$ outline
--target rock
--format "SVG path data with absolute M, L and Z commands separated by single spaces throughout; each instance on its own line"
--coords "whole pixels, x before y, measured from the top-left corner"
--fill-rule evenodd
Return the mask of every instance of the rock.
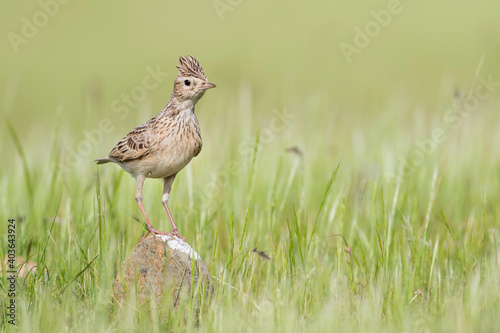
M 136 246 L 126 259 L 122 266 L 121 272 L 119 272 L 113 286 L 115 299 L 121 306 L 127 297 L 127 291 L 133 297 L 137 297 L 136 302 L 140 305 L 154 300 L 160 310 L 172 306 L 176 308 L 179 301 L 194 296 L 199 296 L 195 299 L 196 305 L 196 312 L 198 312 L 198 299 L 200 295 L 211 298 L 213 291 L 210 281 L 210 275 L 206 266 L 197 253 L 190 247 L 188 243 L 174 236 L 159 235 L 148 238 Z M 199 293 L 192 295 L 192 285 Z

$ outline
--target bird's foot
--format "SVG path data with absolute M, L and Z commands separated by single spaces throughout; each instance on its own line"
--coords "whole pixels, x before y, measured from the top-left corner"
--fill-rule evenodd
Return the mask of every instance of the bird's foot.
M 141 242 L 140 240 L 139 244 L 143 242 L 149 235 L 151 232 L 149 231 L 141 238 Z
M 184 241 L 185 242 L 186 242 L 186 238 L 185 238 L 179 234 L 178 229 L 174 229 L 170 234 L 177 237 L 178 238 Z
M 177 229 L 175 229 L 171 232 L 168 232 L 160 231 L 152 227 L 148 227 L 148 231 L 142 238 L 140 242 L 141 243 L 151 234 L 152 234 L 154 238 L 157 235 L 163 235 L 174 236 L 186 242 L 186 239 L 182 236 L 179 233 Z

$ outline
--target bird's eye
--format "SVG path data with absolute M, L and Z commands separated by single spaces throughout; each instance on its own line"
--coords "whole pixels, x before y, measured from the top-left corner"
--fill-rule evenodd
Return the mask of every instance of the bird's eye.
M 189 80 L 185 80 L 184 82 L 186 86 L 190 86 L 191 82 Z

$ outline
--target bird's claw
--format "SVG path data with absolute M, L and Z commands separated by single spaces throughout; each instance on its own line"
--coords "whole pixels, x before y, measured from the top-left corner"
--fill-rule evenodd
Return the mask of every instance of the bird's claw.
M 170 234 L 182 240 L 182 241 L 186 242 L 186 238 L 185 238 L 179 234 L 178 230 L 176 229 L 174 229 Z
M 141 244 L 150 234 L 154 237 L 157 235 L 161 235 L 174 236 L 182 240 L 182 241 L 186 242 L 186 238 L 185 238 L 182 236 L 180 234 L 177 229 L 175 229 L 171 232 L 165 232 L 157 230 L 151 227 L 150 229 L 148 226 L 148 231 L 142 238 L 140 242 Z
M 143 242 L 149 235 L 150 234 L 152 233 L 148 230 L 148 232 L 142 237 L 140 242 L 139 243 L 139 244 Z M 153 236 L 155 235 L 154 233 Z

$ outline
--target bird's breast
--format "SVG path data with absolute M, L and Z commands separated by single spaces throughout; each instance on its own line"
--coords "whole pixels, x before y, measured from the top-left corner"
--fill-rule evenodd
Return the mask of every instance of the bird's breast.
M 198 155 L 202 148 L 202 140 L 198 121 L 194 115 L 184 114 L 181 112 L 175 117 L 169 118 L 157 127 L 158 135 L 157 137 L 161 138 L 156 145 L 157 151 L 161 157 L 157 162 L 155 174 L 172 174 L 178 172 L 188 164 L 192 158 Z

